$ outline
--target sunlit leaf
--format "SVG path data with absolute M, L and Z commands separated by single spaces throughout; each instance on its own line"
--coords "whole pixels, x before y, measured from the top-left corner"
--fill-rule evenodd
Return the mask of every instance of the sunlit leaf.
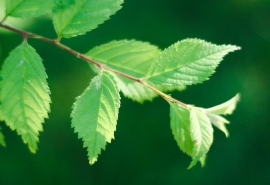
M 212 124 L 222 131 L 226 136 L 227 138 L 229 135 L 229 133 L 225 126 L 225 124 L 227 124 L 230 122 L 221 116 L 213 114 L 206 112 L 206 114 L 210 120 Z
M 215 69 L 226 54 L 240 48 L 235 46 L 229 45 L 220 45 L 220 46 L 209 43 L 202 40 L 194 39 L 186 39 L 181 41 L 174 44 L 159 54 L 148 71 L 147 76 L 148 81 L 153 83 L 171 87 L 171 86 L 188 85 L 200 83 L 208 79 L 209 76 L 215 72 Z
M 49 13 L 50 13 L 54 5 L 53 0 L 6 0 L 6 15 L 21 18 L 26 18 L 35 17 Z
M 95 28 L 100 24 L 109 19 L 109 17 L 117 12 L 121 7 L 123 0 L 99 0 L 95 1 L 91 0 L 55 0 L 55 5 L 53 9 L 53 21 L 55 29 L 59 37 L 63 37 L 68 38 L 84 34 L 89 31 Z
M 187 108 L 175 103 L 170 102 L 170 120 L 172 132 L 177 143 L 181 150 L 191 156 L 192 156 L 192 154 L 194 146 L 194 142 L 191 137 L 190 132 L 190 110 Z
M 78 134 L 80 139 L 82 138 L 84 147 L 87 147 L 88 155 L 90 164 L 94 164 L 97 160 L 98 156 L 101 152 L 101 149 L 105 150 L 106 142 L 110 142 L 114 137 L 114 132 L 116 129 L 116 125 L 118 116 L 118 112 L 120 105 L 120 101 L 119 90 L 114 79 L 112 75 L 105 71 L 101 71 L 100 74 L 93 79 L 92 80 L 89 87 L 85 90 L 83 94 L 77 98 L 73 106 L 73 110 L 71 115 L 72 119 L 72 126 Z
M 140 78 L 145 76 L 154 59 L 160 51 L 157 47 L 149 44 L 149 43 L 132 40 L 122 40 L 120 41 L 113 41 L 107 44 L 102 45 L 94 48 L 89 51 L 86 55 L 91 58 L 114 69 L 122 72 L 137 78 Z M 126 97 L 128 97 L 135 101 L 137 101 L 141 103 L 146 100 L 151 100 L 158 95 L 157 93 L 135 81 L 121 76 L 119 75 L 115 75 L 115 79 L 120 89 Z
M 192 107 L 190 113 L 190 132 L 191 138 L 194 143 L 194 147 L 192 152 L 192 156 L 193 160 L 190 165 L 189 168 L 193 167 L 208 151 L 213 141 L 213 129 L 211 123 L 209 119 L 202 111 L 195 107 Z
M 43 130 L 42 125 L 44 118 L 48 117 L 50 99 L 49 94 L 49 89 L 46 80 L 47 76 L 43 67 L 42 60 L 33 48 L 24 41 L 22 44 L 12 51 L 4 64 L 1 73 L 3 80 L 1 83 L 1 92 L 0 96 L 2 104 L 1 106 L 2 118 L 12 130 L 16 130 L 18 134 L 22 136 L 23 141 L 28 144 L 29 149 L 34 153 L 37 149 L 37 143 L 39 140 L 39 132 Z
M 240 94 L 236 94 L 235 96 L 226 102 L 216 106 L 206 109 L 205 109 L 207 112 L 220 115 L 220 114 L 223 115 L 232 114 L 232 113 L 235 109 L 237 104 L 240 99 Z
M 96 47 L 90 50 L 86 55 L 90 58 L 103 64 L 105 64 L 116 70 L 137 78 L 144 78 L 148 70 L 155 58 L 161 51 L 155 46 L 149 44 L 149 43 L 132 40 L 122 40 L 120 41 L 113 41 L 109 43 Z M 115 75 L 115 78 L 120 89 L 125 96 L 135 101 L 142 103 L 147 100 L 151 101 L 155 97 L 159 95 L 152 90 L 135 81 L 119 75 Z M 157 84 L 150 84 L 154 87 L 164 92 L 167 92 L 175 90 L 182 90 L 186 87 L 180 85 L 176 87 L 170 87 L 164 86 Z M 100 70 L 93 65 L 90 66 L 96 73 Z

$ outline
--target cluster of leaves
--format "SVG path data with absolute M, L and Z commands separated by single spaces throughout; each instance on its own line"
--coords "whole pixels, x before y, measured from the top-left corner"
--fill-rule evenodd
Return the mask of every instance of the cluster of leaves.
M 204 162 L 205 156 L 213 141 L 213 131 L 212 124 L 229 136 L 225 125 L 228 121 L 220 115 L 231 114 L 235 108 L 239 95 L 220 105 L 207 109 L 185 104 L 164 93 L 175 90 L 183 90 L 185 86 L 200 83 L 206 80 L 214 73 L 215 69 L 226 54 L 240 48 L 232 45 L 216 45 L 197 39 L 186 39 L 176 43 L 162 51 L 157 47 L 145 42 L 130 40 L 113 41 L 92 49 L 84 55 L 69 49 L 68 51 L 87 61 L 92 69 L 97 73 L 81 96 L 77 97 L 71 114 L 72 120 L 72 126 L 83 141 L 83 146 L 87 148 L 90 164 L 95 163 L 102 149 L 105 149 L 106 143 L 113 139 L 116 128 L 120 104 L 120 91 L 127 97 L 141 103 L 150 100 L 159 95 L 169 103 L 170 107 L 171 128 L 175 139 L 181 150 L 192 157 L 192 161 L 189 167 L 193 166 L 199 161 Z M 27 38 L 31 37 L 49 42 L 59 47 L 68 48 L 60 43 L 61 37 L 68 38 L 84 34 L 95 28 L 109 18 L 113 14 L 121 8 L 122 0 L 101 0 L 97 1 L 87 0 L 7 0 L 6 5 L 6 16 L 22 18 L 36 17 L 45 14 L 51 14 L 55 30 L 58 36 L 57 40 L 52 40 L 9 27 L 1 22 L 0 26 L 23 35 L 24 40 L 18 47 L 13 50 L 5 61 L 1 71 L 0 114 L 0 119 L 5 121 L 8 126 L 22 136 L 23 142 L 27 143 L 31 152 L 36 152 L 39 133 L 43 129 L 42 125 L 50 110 L 50 92 L 46 80 L 47 76 L 41 59 L 37 52 L 27 42 Z M 0 144 L 5 145 L 4 138 L 0 131 Z

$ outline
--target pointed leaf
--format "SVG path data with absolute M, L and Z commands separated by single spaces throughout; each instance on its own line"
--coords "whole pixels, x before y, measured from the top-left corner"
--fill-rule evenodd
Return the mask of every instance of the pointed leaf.
M 86 55 L 91 58 L 103 64 L 105 64 L 112 68 L 132 76 L 135 77 L 140 78 L 145 76 L 154 59 L 160 51 L 157 47 L 149 44 L 149 43 L 132 40 L 123 40 L 119 41 L 113 41 L 107 44 L 96 47 L 89 51 Z M 135 101 L 137 101 L 141 103 L 146 100 L 151 100 L 158 95 L 153 91 L 137 82 L 126 78 L 119 75 L 115 75 L 115 79 L 120 89 L 126 97 L 128 97 Z
M 239 47 L 228 45 L 222 45 L 220 46 L 209 43 L 202 40 L 194 39 L 186 39 L 176 43 L 163 51 L 157 57 L 150 68 L 147 74 L 147 80 L 155 84 L 161 84 L 167 86 L 171 86 L 188 85 L 200 83 L 208 79 L 209 76 L 215 72 L 215 69 L 226 54 L 235 50 L 239 49 Z
M 216 106 L 206 109 L 204 110 L 210 113 L 222 115 L 233 114 L 231 113 L 235 110 L 237 102 L 240 100 L 240 94 L 236 94 L 235 96 L 226 102 Z
M 207 156 L 208 155 L 205 155 L 200 158 L 201 167 L 204 167 L 206 162 Z
M 2 104 L 1 106 L 2 112 L 2 119 L 4 119 L 6 123 L 12 130 L 16 130 L 18 134 L 22 136 L 23 141 L 28 144 L 29 149 L 34 153 L 37 149 L 37 143 L 39 140 L 39 131 L 43 131 L 42 125 L 44 118 L 48 118 L 49 104 L 51 101 L 49 95 L 49 89 L 46 80 L 47 76 L 43 67 L 42 60 L 33 48 L 25 42 L 24 42 L 12 51 L 4 63 L 1 74 L 3 78 L 1 92 L 0 96 Z
M 156 56 L 160 53 L 160 50 L 155 46 L 148 44 L 150 43 L 131 40 L 122 40 L 118 41 L 113 41 L 109 43 L 96 47 L 87 52 L 85 55 L 103 64 L 106 64 L 114 69 L 138 78 L 144 77 Z
M 172 132 L 177 143 L 181 150 L 191 156 L 192 156 L 192 154 L 194 146 L 194 142 L 191 137 L 190 132 L 190 110 L 180 105 L 175 103 L 169 102 L 170 106 L 170 121 Z
M 226 122 L 227 124 L 230 122 L 221 116 L 206 112 L 205 112 L 208 117 L 213 125 L 215 126 L 223 132 L 224 132 L 224 133 L 226 136 L 227 138 L 229 135 L 229 133 L 225 126 Z
M 98 155 L 101 153 L 101 149 L 105 150 L 106 142 L 110 143 L 114 136 L 114 132 L 116 129 L 116 124 L 118 116 L 118 112 L 120 105 L 120 101 L 119 90 L 113 77 L 111 74 L 105 71 L 101 71 L 99 75 L 92 79 L 90 85 L 81 96 L 77 98 L 73 106 L 73 110 L 71 115 L 72 119 L 72 127 L 74 127 L 76 133 L 77 131 L 80 139 L 81 137 L 84 143 L 83 147 L 87 147 L 89 160 L 90 164 L 94 164 L 97 160 Z
M 190 113 L 190 132 L 191 138 L 194 142 L 194 147 L 192 152 L 192 156 L 193 160 L 190 165 L 189 169 L 195 165 L 208 151 L 213 141 L 213 129 L 211 123 L 209 119 L 202 111 L 195 107 L 192 107 Z
M 55 0 L 55 5 L 53 9 L 53 21 L 55 29 L 59 37 L 63 37 L 68 38 L 84 34 L 89 31 L 95 28 L 100 24 L 109 19 L 109 17 L 117 12 L 121 7 L 123 0 L 100 0 L 96 1 L 90 0 Z
M 35 17 L 49 13 L 50 13 L 54 5 L 53 0 L 6 0 L 6 15 L 21 18 L 26 18 Z

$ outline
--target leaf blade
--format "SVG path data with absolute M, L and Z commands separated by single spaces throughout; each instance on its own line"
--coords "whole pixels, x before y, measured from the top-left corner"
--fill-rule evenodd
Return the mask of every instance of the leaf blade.
M 90 164 L 94 164 L 97 160 L 98 155 L 101 153 L 101 149 L 105 150 L 106 141 L 110 143 L 114 136 L 114 132 L 116 129 L 116 124 L 118 116 L 118 110 L 120 106 L 120 101 L 119 90 L 113 77 L 111 74 L 105 71 L 101 71 L 101 73 L 93 79 L 88 87 L 85 91 L 81 96 L 77 98 L 73 106 L 73 110 L 71 115 L 72 119 L 72 126 L 78 134 L 80 139 L 81 137 L 84 143 L 84 147 L 87 147 L 88 155 Z M 92 119 L 92 122 L 88 121 Z
M 24 143 L 27 143 L 31 152 L 35 153 L 37 149 L 37 143 L 39 140 L 39 132 L 43 130 L 42 125 L 44 122 L 44 118 L 48 118 L 48 113 L 50 110 L 49 104 L 51 100 L 49 95 L 50 93 L 46 80 L 47 76 L 43 65 L 42 60 L 33 48 L 25 42 L 24 42 L 12 51 L 4 63 L 1 73 L 3 77 L 3 81 L 1 83 L 1 103 L 2 101 L 1 109 L 2 115 L 1 117 L 12 130 L 16 130 L 18 134 L 22 136 Z
M 215 69 L 225 55 L 229 52 L 239 49 L 239 47 L 228 45 L 223 45 L 219 46 L 197 39 L 186 39 L 176 43 L 163 51 L 155 60 L 153 64 L 150 68 L 147 74 L 147 80 L 155 84 L 161 84 L 167 86 L 190 85 L 200 83 L 207 79 L 209 76 L 215 72 Z
M 206 112 L 207 110 L 207 112 L 220 115 L 220 114 L 222 115 L 233 114 L 231 113 L 235 110 L 236 106 L 240 99 L 240 95 L 239 93 L 234 96 L 234 97 L 227 101 L 219 105 L 209 108 L 205 109 Z
M 110 67 L 114 69 L 135 77 L 140 78 L 145 76 L 149 67 L 150 67 L 153 61 L 156 56 L 160 51 L 157 47 L 149 44 L 149 43 L 132 40 L 122 40 L 118 41 L 113 41 L 109 43 L 96 47 L 87 52 L 85 55 L 102 64 L 108 65 Z M 147 100 L 151 101 L 154 97 L 158 96 L 158 94 L 135 81 L 126 78 L 119 75 L 114 75 L 118 85 L 123 94 L 127 97 L 133 100 L 141 103 Z
M 178 145 L 183 152 L 188 154 L 188 155 L 192 156 L 192 152 L 194 147 L 194 143 L 192 140 L 190 133 L 190 110 L 180 105 L 175 103 L 169 102 L 170 106 L 170 123 L 173 135 L 174 135 L 174 139 L 175 139 Z
M 190 133 L 191 137 L 194 142 L 194 147 L 192 152 L 192 156 L 193 160 L 188 168 L 192 168 L 198 161 L 204 157 L 212 144 L 213 140 L 213 129 L 210 121 L 208 117 L 201 111 L 195 107 L 192 107 L 190 113 Z
M 20 18 L 26 18 L 35 17 L 49 13 L 53 7 L 53 0 L 24 0 L 20 1 L 16 0 L 7 0 L 6 3 L 6 15 Z
M 62 1 L 58 0 L 53 9 L 53 23 L 58 36 L 61 37 L 68 38 L 84 34 L 89 31 L 95 28 L 100 24 L 109 19 L 109 17 L 117 12 L 121 7 L 123 0 L 98 0 L 100 1 L 84 0 Z
M 226 124 L 227 124 L 230 122 L 221 116 L 207 112 L 205 112 L 208 117 L 213 125 L 215 126 L 224 133 L 226 137 L 229 137 L 229 133 L 225 125 Z
M 5 137 L 4 136 L 2 132 L 0 130 L 0 145 L 3 145 L 1 146 L 6 147 Z

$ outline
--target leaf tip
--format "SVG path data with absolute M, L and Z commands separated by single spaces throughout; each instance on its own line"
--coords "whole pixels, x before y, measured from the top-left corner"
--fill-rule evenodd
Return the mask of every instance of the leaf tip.
M 89 164 L 92 165 L 97 161 L 97 157 L 94 157 L 89 159 Z

